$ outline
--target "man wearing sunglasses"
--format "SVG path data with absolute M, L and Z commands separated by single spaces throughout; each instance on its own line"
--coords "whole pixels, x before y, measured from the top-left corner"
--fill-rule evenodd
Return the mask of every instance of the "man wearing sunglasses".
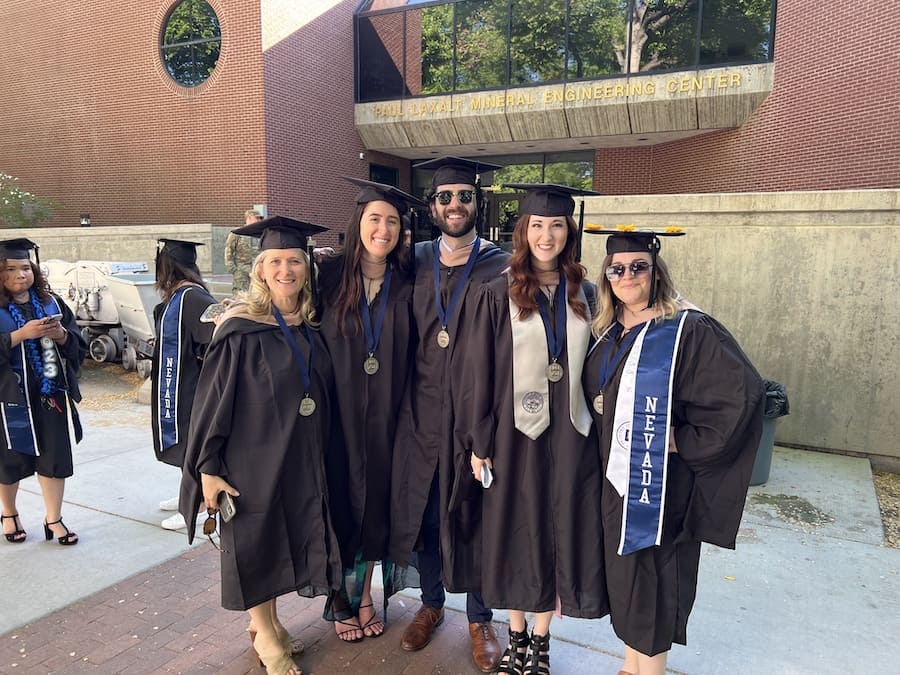
M 426 647 L 444 616 L 445 587 L 453 592 L 467 592 L 467 612 L 474 664 L 485 673 L 496 669 L 501 655 L 490 609 L 485 607 L 480 594 L 480 579 L 468 578 L 458 570 L 474 568 L 453 562 L 479 554 L 477 540 L 471 537 L 472 517 L 480 518 L 480 493 L 471 494 L 471 473 L 466 469 L 459 473 L 454 465 L 454 415 L 452 398 L 455 369 L 463 348 L 472 348 L 457 341 L 460 325 L 465 321 L 467 292 L 498 275 L 508 264 L 509 255 L 477 235 L 481 196 L 476 174 L 501 167 L 454 157 L 444 157 L 416 165 L 420 169 L 434 169 L 429 200 L 432 219 L 442 234 L 435 241 L 416 244 L 416 277 L 412 304 L 419 337 L 409 394 L 399 421 L 395 445 L 392 496 L 391 559 L 403 565 L 414 551 L 422 588 L 422 606 L 404 633 L 401 647 L 410 652 Z

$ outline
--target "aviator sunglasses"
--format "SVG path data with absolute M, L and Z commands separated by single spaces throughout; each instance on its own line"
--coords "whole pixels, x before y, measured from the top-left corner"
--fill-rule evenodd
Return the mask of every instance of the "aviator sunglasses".
M 435 197 L 440 205 L 448 205 L 452 200 L 453 196 L 457 196 L 460 203 L 464 204 L 468 204 L 472 202 L 474 194 L 474 190 L 461 190 L 457 192 L 453 192 L 448 190 L 443 190 L 435 194 Z
M 652 266 L 648 261 L 642 260 L 632 261 L 629 265 L 619 264 L 615 264 L 608 266 L 605 270 L 605 275 L 608 280 L 613 281 L 622 278 L 625 274 L 626 270 L 629 270 L 633 276 L 638 276 L 649 272 Z

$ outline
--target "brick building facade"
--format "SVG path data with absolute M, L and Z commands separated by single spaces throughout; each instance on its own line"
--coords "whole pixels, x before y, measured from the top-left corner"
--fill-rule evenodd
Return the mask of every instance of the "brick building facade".
M 597 151 L 595 159 L 595 188 L 606 194 L 627 194 L 796 191 L 874 188 L 900 187 L 900 134 L 896 134 L 896 113 L 900 108 L 900 89 L 893 83 L 900 51 L 900 33 L 874 28 L 871 19 L 877 7 L 873 1 L 817 3 L 814 8 L 797 0 L 779 0 L 778 5 L 775 48 L 775 85 L 768 98 L 744 126 L 680 141 L 637 149 L 626 148 Z
M 354 0 L 323 0 L 316 2 L 209 0 L 222 26 L 221 57 L 210 79 L 194 89 L 174 84 L 159 59 L 159 35 L 175 1 L 59 3 L 48 0 L 7 0 L 0 7 L 0 171 L 18 176 L 22 187 L 63 204 L 49 225 L 77 225 L 79 214 L 90 213 L 93 226 L 192 222 L 237 226 L 244 208 L 265 203 L 269 209 L 343 229 L 354 191 L 340 176 L 368 177 L 369 162 L 398 168 L 401 187 L 410 185 L 410 160 L 366 150 L 354 127 Z M 597 149 L 595 159 L 594 187 L 606 194 L 773 191 L 896 187 L 900 181 L 900 136 L 894 130 L 900 95 L 890 78 L 900 52 L 900 36 L 883 29 L 872 39 L 874 2 L 817 4 L 814 12 L 797 0 L 778 2 L 775 54 L 775 86 L 768 98 L 743 126 L 653 146 Z

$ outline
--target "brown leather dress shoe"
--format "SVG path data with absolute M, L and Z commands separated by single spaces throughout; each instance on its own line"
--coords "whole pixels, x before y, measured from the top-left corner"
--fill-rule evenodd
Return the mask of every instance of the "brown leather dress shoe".
M 469 631 L 472 642 L 472 653 L 475 664 L 481 671 L 486 673 L 494 671 L 498 668 L 502 653 L 496 632 L 491 622 L 469 623 Z
M 444 608 L 437 609 L 422 605 L 411 622 L 406 628 L 402 637 L 401 646 L 404 651 L 416 651 L 422 649 L 431 641 L 434 631 L 442 622 L 444 618 Z

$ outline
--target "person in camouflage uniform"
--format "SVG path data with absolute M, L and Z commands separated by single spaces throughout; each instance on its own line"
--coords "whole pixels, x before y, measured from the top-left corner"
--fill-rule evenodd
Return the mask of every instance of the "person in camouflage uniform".
M 249 286 L 251 266 L 257 253 L 255 242 L 252 238 L 237 235 L 230 231 L 227 237 L 225 246 L 224 259 L 226 270 L 233 275 L 232 296 L 236 295 L 240 291 L 246 291 Z M 261 214 L 254 210 L 247 210 L 244 215 L 246 226 L 262 220 Z

